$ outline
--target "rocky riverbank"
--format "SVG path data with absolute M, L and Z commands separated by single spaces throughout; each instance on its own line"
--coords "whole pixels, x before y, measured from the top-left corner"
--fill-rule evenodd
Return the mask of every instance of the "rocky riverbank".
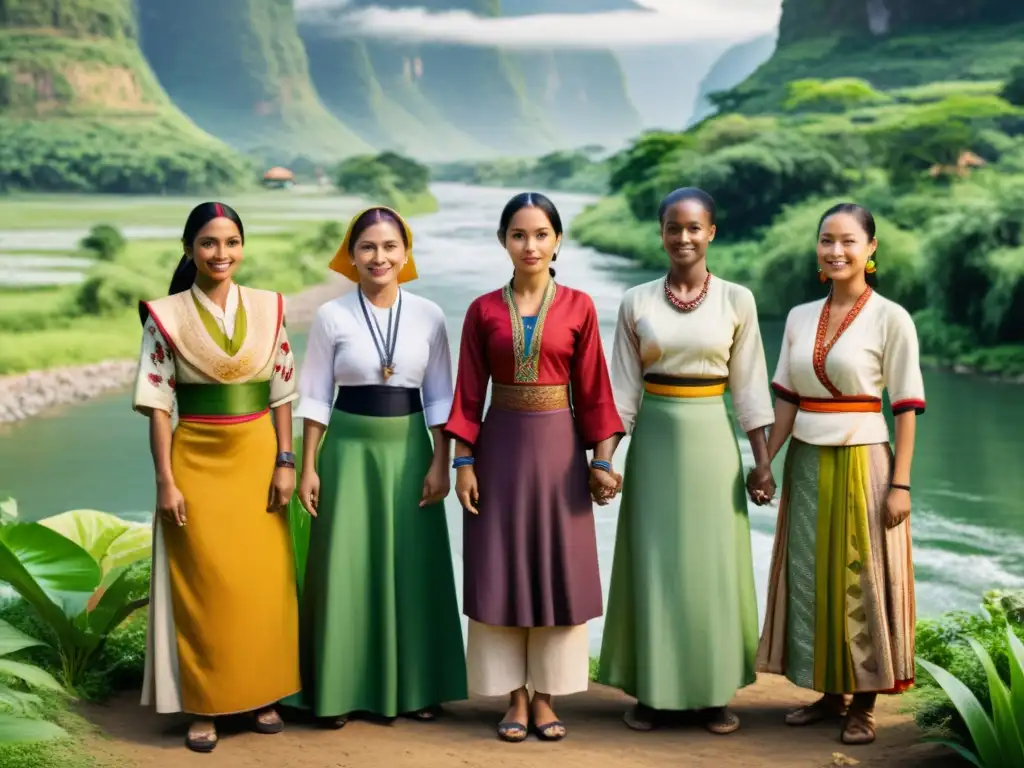
M 0 377 L 0 424 L 17 422 L 41 414 L 58 407 L 80 403 L 130 386 L 135 375 L 137 360 L 112 360 L 93 364 L 64 367 Z M 333 273 L 327 282 L 286 298 L 286 313 L 289 331 L 307 328 L 321 304 L 351 289 L 351 284 Z

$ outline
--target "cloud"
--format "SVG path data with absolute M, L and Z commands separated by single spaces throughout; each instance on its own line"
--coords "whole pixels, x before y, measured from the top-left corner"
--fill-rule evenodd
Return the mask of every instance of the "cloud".
M 387 9 L 376 7 L 347 10 L 336 0 L 296 0 L 305 21 L 316 24 L 326 34 L 410 43 L 441 43 L 525 50 L 576 49 L 623 49 L 716 40 L 733 41 L 760 35 L 777 29 L 781 8 L 780 0 L 637 0 L 646 9 L 585 14 L 543 14 L 515 17 L 482 17 L 463 11 L 431 12 L 422 8 Z

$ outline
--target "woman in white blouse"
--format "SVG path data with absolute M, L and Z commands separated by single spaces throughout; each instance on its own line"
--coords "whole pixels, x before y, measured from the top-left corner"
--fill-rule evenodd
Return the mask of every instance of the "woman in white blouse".
M 910 474 L 914 448 L 916 415 L 925 412 L 925 400 L 916 329 L 908 311 L 873 291 L 876 243 L 873 215 L 861 206 L 843 203 L 828 210 L 819 223 L 817 257 L 820 279 L 831 286 L 827 298 L 794 307 L 787 319 L 783 343 L 773 383 L 776 420 L 769 437 L 769 453 L 774 458 L 790 436 L 770 576 L 766 618 L 759 651 L 759 670 L 785 675 L 795 684 L 824 694 L 816 703 L 791 712 L 785 721 L 794 727 L 846 716 L 841 738 L 848 744 L 867 744 L 875 739 L 873 711 L 877 693 L 901 693 L 913 684 L 915 611 L 910 522 Z M 883 390 L 887 390 L 895 420 L 895 456 L 882 410 Z
M 625 477 L 598 679 L 637 697 L 637 706 L 626 715 L 627 726 L 646 731 L 662 721 L 661 710 L 697 710 L 707 729 L 720 735 L 737 730 L 740 720 L 726 707 L 740 687 L 754 682 L 758 621 L 748 516 L 739 447 L 723 394 L 730 389 L 736 419 L 748 437 L 756 462 L 756 503 L 768 503 L 773 489 L 764 428 L 774 420 L 767 371 L 753 294 L 746 288 L 710 275 L 705 254 L 715 234 L 715 203 L 705 191 L 686 187 L 671 193 L 662 203 L 659 218 L 670 269 L 666 277 L 629 289 L 621 302 L 614 342 L 611 375 L 617 409 L 631 439 L 624 472 Z
M 358 284 L 357 289 L 320 307 L 313 323 L 300 377 L 298 417 L 305 419 L 299 493 L 301 504 L 313 517 L 301 599 L 302 693 L 299 703 L 336 727 L 343 727 L 350 713 L 362 712 L 389 718 L 404 714 L 423 720 L 434 719 L 442 702 L 467 698 L 463 639 L 443 500 L 450 489 L 450 444 L 441 431 L 451 408 L 453 389 L 449 344 L 442 310 L 434 303 L 399 287 L 416 277 L 410 228 L 395 211 L 377 206 L 355 217 L 330 267 Z

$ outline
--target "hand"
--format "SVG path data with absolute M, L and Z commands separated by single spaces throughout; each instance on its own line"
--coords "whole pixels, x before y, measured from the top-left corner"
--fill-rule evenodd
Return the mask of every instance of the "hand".
M 903 489 L 892 488 L 889 492 L 886 501 L 886 513 L 885 522 L 887 528 L 893 528 L 903 523 L 909 518 L 911 511 L 911 497 L 909 492 Z
M 620 491 L 622 483 L 622 476 L 614 471 L 608 472 L 602 469 L 596 469 L 592 467 L 590 471 L 589 485 L 592 498 L 594 502 L 601 506 L 607 505 L 612 498 Z
M 479 515 L 479 511 L 476 505 L 479 503 L 479 495 L 477 479 L 474 468 L 471 465 L 457 468 L 456 481 L 456 494 L 459 501 L 463 508 L 475 515 Z
M 422 508 L 442 501 L 448 494 L 450 490 L 450 474 L 446 465 L 437 462 L 433 462 L 424 480 L 421 499 L 419 506 Z
M 769 504 L 772 500 L 776 492 L 776 486 L 770 464 L 757 465 L 747 476 L 746 485 L 749 497 L 756 505 L 761 506 Z
M 298 494 L 300 503 L 305 510 L 313 517 L 317 517 L 318 501 L 320 486 L 320 480 L 318 475 L 313 469 L 307 469 L 302 472 L 299 484 Z
M 157 481 L 157 512 L 162 515 L 164 519 L 181 527 L 185 526 L 186 520 L 185 499 L 172 480 L 163 482 Z
M 268 496 L 267 512 L 278 512 L 287 509 L 295 489 L 295 470 L 291 467 L 276 467 L 273 476 Z

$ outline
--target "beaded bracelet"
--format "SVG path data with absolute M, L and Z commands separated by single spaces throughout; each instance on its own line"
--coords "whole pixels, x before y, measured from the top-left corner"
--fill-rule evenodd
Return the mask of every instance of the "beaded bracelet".
M 462 467 L 469 466 L 473 466 L 475 462 L 474 457 L 470 456 L 464 456 L 462 457 L 456 457 L 452 464 L 453 468 L 457 469 Z
M 602 460 L 598 460 L 594 459 L 596 460 L 591 461 L 590 465 L 592 469 L 602 470 L 609 473 L 612 471 L 612 466 L 610 462 Z

